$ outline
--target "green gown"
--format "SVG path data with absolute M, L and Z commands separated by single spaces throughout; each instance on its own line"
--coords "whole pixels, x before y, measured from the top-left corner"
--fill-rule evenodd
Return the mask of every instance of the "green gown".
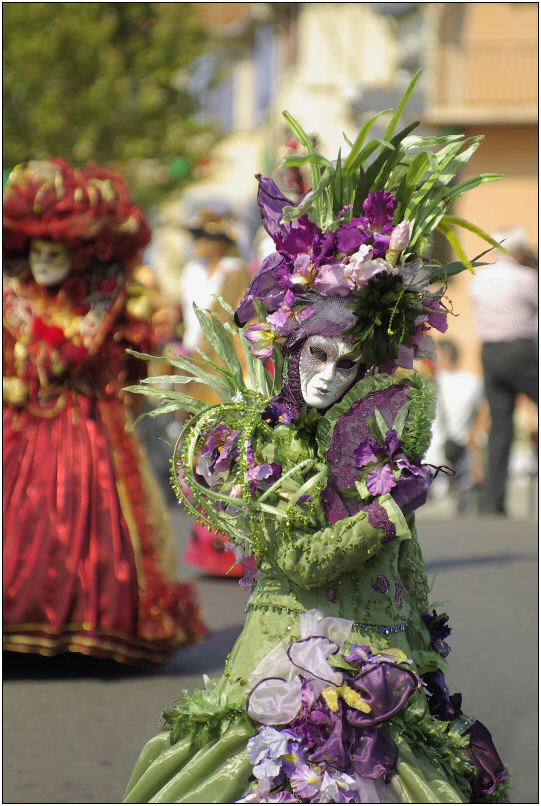
M 261 726 L 246 713 L 246 697 L 252 686 L 248 677 L 276 645 L 300 640 L 300 614 L 316 609 L 330 616 L 355 622 L 343 648 L 348 653 L 354 645 L 369 646 L 373 653 L 392 648 L 400 650 L 413 662 L 409 668 L 418 674 L 447 669 L 447 661 L 435 647 L 421 616 L 429 610 L 427 582 L 413 514 L 405 518 L 389 494 L 377 498 L 396 530 L 396 538 L 388 542 L 385 529 L 374 527 L 364 511 L 329 525 L 320 508 L 300 526 L 292 520 L 285 530 L 272 515 L 261 518 L 253 551 L 261 572 L 248 603 L 245 627 L 226 662 L 225 672 L 219 680 L 205 680 L 205 689 L 165 710 L 166 728 L 146 744 L 138 760 L 125 792 L 125 803 L 232 803 L 244 797 L 253 784 L 253 767 L 248 758 L 247 744 Z M 423 687 L 417 688 L 400 712 L 384 723 L 398 750 L 398 759 L 389 783 L 379 791 L 383 802 L 430 803 L 470 803 L 472 766 L 464 748 L 468 742 L 465 731 L 474 719 L 465 716 L 448 723 L 430 715 Z M 316 433 L 300 435 L 293 425 L 264 431 L 255 451 L 268 461 L 277 457 L 286 467 L 308 451 L 323 456 L 339 416 L 365 395 L 401 381 L 384 376 L 362 380 L 317 423 Z M 403 439 L 426 448 L 434 406 L 431 390 L 418 376 L 411 395 L 412 401 Z M 273 439 L 269 455 L 269 432 Z

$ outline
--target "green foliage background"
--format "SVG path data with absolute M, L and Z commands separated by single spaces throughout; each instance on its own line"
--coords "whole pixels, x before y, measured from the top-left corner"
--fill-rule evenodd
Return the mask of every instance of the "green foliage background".
M 152 201 L 185 180 L 195 159 L 207 152 L 213 140 L 195 117 L 197 100 L 188 92 L 191 65 L 208 47 L 196 3 L 94 2 L 88 3 L 7 3 L 3 5 L 3 167 L 9 169 L 22 161 L 62 156 L 77 166 L 93 159 L 106 166 L 123 170 L 131 183 L 138 203 Z

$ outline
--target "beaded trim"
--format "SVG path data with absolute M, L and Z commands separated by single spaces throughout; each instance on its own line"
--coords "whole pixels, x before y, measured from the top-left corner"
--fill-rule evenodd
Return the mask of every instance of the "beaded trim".
M 396 633 L 405 630 L 408 625 L 411 621 L 411 617 L 399 625 L 387 625 L 383 626 L 356 622 L 354 622 L 354 627 L 370 631 L 381 632 L 385 634 Z M 280 605 L 268 605 L 261 603 L 249 603 L 245 606 L 245 612 L 258 610 L 269 611 L 277 613 L 282 612 L 299 617 L 306 611 L 300 611 L 293 608 L 278 606 Z

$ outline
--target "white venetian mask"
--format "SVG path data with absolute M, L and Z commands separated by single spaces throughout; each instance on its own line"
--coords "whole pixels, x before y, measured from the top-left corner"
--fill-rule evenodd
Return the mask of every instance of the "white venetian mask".
M 33 238 L 30 243 L 29 254 L 29 265 L 35 281 L 41 286 L 54 286 L 60 284 L 70 274 L 72 266 L 71 250 L 66 244 L 43 239 Z
M 357 376 L 358 362 L 357 355 L 352 352 L 350 344 L 340 337 L 313 335 L 308 338 L 302 348 L 299 364 L 299 371 L 303 398 L 307 405 L 317 409 L 323 409 L 327 408 L 340 399 L 353 384 Z

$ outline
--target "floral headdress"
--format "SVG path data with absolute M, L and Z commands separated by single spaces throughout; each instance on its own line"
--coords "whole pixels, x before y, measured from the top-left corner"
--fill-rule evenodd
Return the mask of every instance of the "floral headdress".
M 456 175 L 477 149 L 482 137 L 465 138 L 462 134 L 423 138 L 412 134 L 419 121 L 395 134 L 397 123 L 419 75 L 415 75 L 390 122 L 383 139 L 365 140 L 379 113 L 364 124 L 347 158 L 332 162 L 313 150 L 310 139 L 288 112 L 283 115 L 308 153 L 284 158 L 281 168 L 310 164 L 313 188 L 295 205 L 282 195 L 273 180 L 259 176 L 258 200 L 264 226 L 276 245 L 276 252 L 267 257 L 253 279 L 236 312 L 235 323 L 243 326 L 256 315 L 255 300 L 262 301 L 266 311 L 265 322 L 251 326 L 246 336 L 253 344 L 252 352 L 262 359 L 270 356 L 275 342 L 287 351 L 292 342 L 292 333 L 307 329 L 315 308 L 312 297 L 342 297 L 344 306 L 353 312 L 356 321 L 341 333 L 352 340 L 363 364 L 382 368 L 392 362 L 405 368 L 412 367 L 412 358 L 426 358 L 433 354 L 433 342 L 427 331 L 433 327 L 443 332 L 447 329 L 445 299 L 447 277 L 477 265 L 468 260 L 450 226 L 463 226 L 499 249 L 497 242 L 474 225 L 446 213 L 450 203 L 468 190 L 501 177 L 497 174 L 483 174 L 449 187 Z M 435 228 L 446 235 L 461 261 L 444 266 L 423 257 Z M 435 284 L 443 283 L 436 291 L 429 288 Z
M 449 187 L 456 174 L 476 150 L 481 139 L 460 136 L 418 137 L 411 134 L 417 122 L 397 134 L 393 133 L 418 76 L 414 78 L 392 117 L 383 139 L 365 141 L 377 115 L 363 126 L 346 159 L 332 163 L 313 150 L 310 139 L 286 112 L 285 117 L 308 154 L 285 158 L 284 165 L 310 164 L 312 188 L 295 206 L 281 193 L 271 179 L 259 177 L 258 199 L 266 229 L 277 247 L 264 261 L 235 312 L 218 296 L 230 319 L 223 325 L 217 317 L 194 306 L 201 327 L 222 363 L 215 364 L 200 350 L 198 359 L 176 355 L 167 361 L 184 374 L 143 379 L 141 385 L 125 390 L 163 399 L 148 417 L 183 408 L 190 415 L 176 443 L 173 464 L 173 483 L 178 497 L 197 520 L 227 535 L 237 547 L 249 553 L 258 543 L 263 514 L 272 514 L 282 532 L 311 521 L 329 477 L 329 466 L 317 451 L 329 450 L 325 438 L 316 451 L 305 434 L 312 434 L 318 417 L 326 419 L 330 429 L 331 413 L 290 411 L 283 399 L 287 375 L 291 386 L 291 364 L 304 338 L 313 333 L 349 337 L 360 353 L 359 369 L 370 370 L 360 382 L 372 390 L 378 388 L 377 369 L 384 387 L 397 364 L 404 368 L 430 351 L 429 327 L 446 330 L 445 290 L 447 278 L 479 263 L 468 261 L 449 226 L 459 224 L 497 247 L 501 247 L 477 227 L 445 213 L 450 202 L 468 190 L 500 177 L 496 174 L 484 174 Z M 405 399 L 390 432 L 383 418 L 378 426 L 377 448 L 369 438 L 356 466 L 369 472 L 376 461 L 376 482 L 381 481 L 380 454 L 386 454 L 398 476 L 405 466 L 414 477 L 421 472 L 419 457 L 430 439 L 414 416 L 406 422 L 408 403 Z M 447 235 L 461 260 L 444 266 L 423 257 L 435 227 Z M 210 386 L 223 401 L 215 407 L 183 392 L 158 387 L 164 383 L 179 385 L 197 383 Z M 412 399 L 418 394 L 422 411 L 430 396 L 415 375 L 408 379 Z M 283 460 L 289 469 L 279 464 L 272 449 L 271 429 L 284 446 Z M 240 337 L 249 381 L 239 361 L 231 336 Z M 288 373 L 283 372 L 285 356 L 288 362 Z M 132 353 L 148 360 L 153 356 Z M 260 324 L 248 324 L 256 316 Z M 380 149 L 372 163 L 367 160 Z
M 4 248 L 9 256 L 23 251 L 32 237 L 64 242 L 72 249 L 74 271 L 85 269 L 89 261 L 96 260 L 106 263 L 117 261 L 130 268 L 138 261 L 141 249 L 149 243 L 151 234 L 143 211 L 133 203 L 128 185 L 120 175 L 102 168 L 94 161 L 81 168 L 74 168 L 61 158 L 45 161 L 32 161 L 16 166 L 10 174 L 4 191 L 3 210 L 3 232 Z

